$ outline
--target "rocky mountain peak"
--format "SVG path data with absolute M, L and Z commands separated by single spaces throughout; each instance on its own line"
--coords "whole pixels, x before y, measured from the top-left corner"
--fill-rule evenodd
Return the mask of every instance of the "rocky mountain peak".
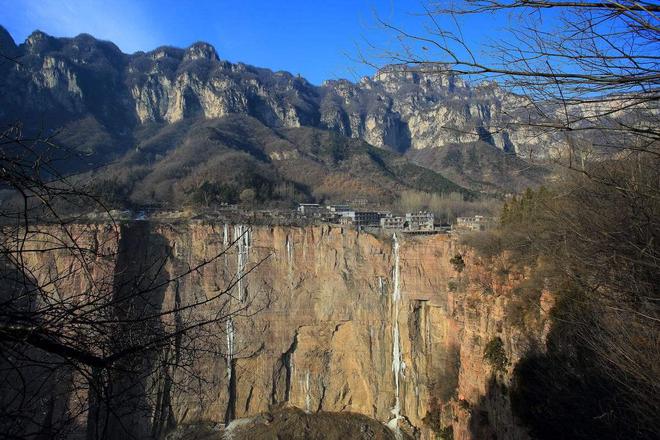
M 50 50 L 55 39 L 47 34 L 39 30 L 34 30 L 27 38 L 24 43 L 30 53 L 38 53 Z
M 469 83 L 460 78 L 454 73 L 449 65 L 437 63 L 424 63 L 416 65 L 387 65 L 378 70 L 374 76 L 369 80 L 381 84 L 389 93 L 410 92 L 415 87 L 425 93 L 432 95 L 441 92 L 463 92 L 467 93 L 470 87 Z
M 472 87 L 450 71 L 448 66 L 433 64 L 417 66 L 388 66 L 356 83 L 345 80 L 326 81 L 318 88 L 298 75 L 220 60 L 214 46 L 200 41 L 184 49 L 164 46 L 145 53 L 124 54 L 114 44 L 83 34 L 73 38 L 55 38 L 36 30 L 19 49 L 25 57 L 22 69 L 2 69 L 13 93 L 0 95 L 0 120 L 11 118 L 27 121 L 36 116 L 51 123 L 63 124 L 91 117 L 107 128 L 127 134 L 153 123 L 172 124 L 185 119 L 199 118 L 214 119 L 236 114 L 251 116 L 271 128 L 308 126 L 332 131 L 351 138 L 361 139 L 375 146 L 405 154 L 427 149 L 441 152 L 450 146 L 482 143 L 493 149 L 514 152 L 525 150 L 524 139 L 516 133 L 505 133 L 498 128 L 506 95 L 493 93 L 492 87 Z M 11 47 L 11 37 L 4 31 L 5 46 Z M 35 112 L 34 103 L 40 103 L 40 108 Z
M 184 60 L 193 60 L 202 59 L 210 61 L 218 61 L 219 58 L 215 49 L 212 45 L 204 42 L 197 42 L 192 45 L 186 49 L 184 56 Z
M 0 54 L 7 56 L 11 56 L 9 57 L 16 55 L 17 47 L 14 40 L 8 31 L 4 27 L 0 25 Z
M 147 53 L 149 57 L 155 60 L 166 58 L 171 58 L 179 60 L 183 58 L 185 51 L 182 49 L 169 46 L 161 46 L 154 50 Z

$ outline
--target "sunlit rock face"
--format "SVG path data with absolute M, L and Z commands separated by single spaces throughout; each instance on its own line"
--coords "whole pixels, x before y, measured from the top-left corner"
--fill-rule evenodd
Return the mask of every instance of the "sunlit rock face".
M 162 47 L 146 53 L 122 54 L 115 45 L 83 34 L 73 38 L 54 38 L 36 30 L 23 44 L 16 46 L 8 33 L 0 29 L 3 46 L 21 63 L 8 66 L 3 60 L 9 92 L 0 95 L 0 119 L 17 118 L 31 121 L 38 112 L 42 122 L 59 124 L 91 116 L 116 134 L 152 123 L 173 123 L 190 117 L 215 118 L 234 113 L 251 115 L 271 127 L 312 126 L 336 131 L 344 135 L 363 139 L 373 145 L 402 152 L 412 149 L 441 148 L 448 145 L 483 141 L 506 152 L 518 152 L 531 145 L 540 146 L 542 142 L 518 130 L 514 132 L 500 130 L 502 123 L 520 99 L 503 91 L 494 82 L 472 86 L 454 74 L 423 67 L 417 71 L 389 67 L 356 83 L 336 79 L 316 86 L 299 76 L 222 60 L 212 45 L 200 41 L 185 49 Z
M 190 223 L 173 225 L 121 226 L 119 252 L 132 254 L 152 241 L 164 244 L 171 256 L 163 269 L 170 278 L 215 256 L 235 242 L 226 254 L 166 287 L 160 300 L 163 310 L 213 297 L 231 285 L 220 306 L 216 301 L 202 307 L 202 313 L 210 315 L 246 309 L 212 327 L 205 337 L 205 351 L 196 353 L 194 361 L 171 371 L 173 381 L 166 397 L 146 399 L 154 407 L 127 415 L 126 426 L 141 427 L 139 432 L 153 432 L 154 414 L 171 413 L 170 423 L 176 426 L 205 423 L 223 424 L 283 407 L 295 407 L 307 413 L 328 412 L 360 413 L 381 422 L 399 437 L 410 435 L 432 440 L 440 429 L 452 426 L 455 439 L 505 438 L 526 439 L 525 431 L 514 423 L 507 394 L 490 381 L 497 374 L 484 358 L 484 348 L 493 337 L 501 337 L 510 365 L 497 375 L 499 382 L 508 385 L 510 373 L 531 343 L 542 341 L 547 327 L 548 297 L 522 327 L 510 326 L 504 316 L 514 288 L 525 275 L 494 276 L 494 270 L 444 235 L 420 237 L 387 234 L 378 236 L 332 226 L 288 227 Z M 77 233 L 80 239 L 92 243 L 112 243 L 111 228 L 96 228 Z M 34 254 L 34 267 L 76 264 L 63 257 L 47 262 L 48 254 Z M 85 279 L 63 280 L 59 289 L 73 291 L 86 289 Z M 459 274 L 449 260 L 459 252 L 465 256 L 465 269 Z M 104 273 L 112 273 L 112 261 L 108 265 Z M 164 378 L 153 377 L 156 384 Z
M 247 240 L 230 253 L 227 262 L 206 266 L 198 276 L 187 280 L 179 287 L 183 291 L 210 290 L 213 284 L 225 282 L 267 257 L 236 289 L 235 299 L 253 298 L 256 305 L 265 294 L 269 296 L 267 307 L 249 318 L 235 317 L 231 332 L 232 368 L 226 369 L 227 359 L 210 359 L 199 365 L 205 375 L 217 375 L 216 388 L 208 390 L 209 405 L 200 407 L 193 396 L 183 396 L 173 404 L 182 420 L 224 419 L 229 406 L 237 419 L 266 411 L 274 404 L 291 405 L 311 413 L 319 411 L 341 411 L 362 413 L 385 423 L 395 420 L 392 427 L 423 426 L 422 419 L 428 411 L 429 379 L 426 372 L 440 366 L 446 341 L 433 330 L 448 326 L 446 282 L 440 268 L 446 269 L 451 243 L 438 237 L 416 251 L 412 245 L 401 238 L 394 242 L 392 237 L 377 238 L 367 234 L 325 226 L 308 228 L 252 227 Z M 163 227 L 161 233 L 192 263 L 220 251 L 224 242 L 224 227 L 194 225 L 181 235 Z M 243 234 L 242 225 L 229 225 L 227 235 Z M 232 391 L 226 378 L 235 373 L 235 387 Z

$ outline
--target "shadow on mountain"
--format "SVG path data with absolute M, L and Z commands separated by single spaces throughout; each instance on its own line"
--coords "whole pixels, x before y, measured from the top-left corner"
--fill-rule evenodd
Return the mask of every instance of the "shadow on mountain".
M 0 259 L 0 302 L 3 308 L 0 314 L 0 325 L 2 329 L 0 344 L 0 438 L 25 438 L 46 439 L 65 435 L 78 427 L 66 422 L 67 417 L 69 393 L 74 381 L 74 369 L 66 365 L 62 357 L 44 351 L 22 341 L 22 337 L 12 337 L 7 327 L 20 328 L 21 321 L 27 322 L 38 307 L 38 282 L 26 275 L 29 271 L 16 270 L 15 261 L 10 263 L 4 255 Z
M 469 430 L 472 435 L 471 438 L 482 440 L 513 439 L 524 438 L 523 433 L 514 421 L 514 417 L 511 412 L 511 408 L 509 398 L 509 391 L 497 376 L 491 376 L 488 382 L 486 394 L 480 397 L 478 401 L 470 406 Z
M 93 370 L 90 382 L 90 396 L 87 435 L 87 439 L 107 439 L 158 438 L 173 422 L 170 406 L 170 392 L 172 387 L 171 366 L 175 361 L 168 354 L 170 344 L 157 342 L 159 337 L 165 338 L 166 331 L 159 315 L 162 309 L 169 278 L 169 274 L 164 268 L 171 251 L 166 239 L 154 231 L 149 222 L 137 222 L 123 225 L 115 269 L 114 284 L 113 312 L 117 323 L 110 353 L 123 354 L 111 368 L 103 370 Z M 174 320 L 178 324 L 179 318 L 175 315 Z M 175 352 L 178 341 L 174 340 Z
M 556 319 L 548 336 L 545 349 L 534 347 L 516 364 L 512 375 L 510 388 L 503 384 L 501 378 L 495 375 L 490 378 L 485 395 L 470 407 L 470 431 L 473 438 L 490 440 L 527 438 L 526 431 L 531 438 L 541 440 L 574 439 L 597 439 L 612 440 L 657 438 L 658 427 L 657 410 L 657 394 L 642 383 L 637 382 L 593 351 L 593 347 L 574 320 Z
M 529 187 L 536 187 L 542 184 L 548 174 L 548 170 L 536 165 L 531 164 L 518 157 L 510 150 L 512 146 L 505 144 L 503 151 L 492 145 L 492 140 L 489 133 L 485 132 L 482 140 L 464 144 L 454 144 L 436 148 L 416 149 L 409 150 L 406 155 L 412 162 L 430 169 L 447 177 L 457 183 L 471 189 L 489 192 L 503 191 L 510 192 L 517 192 Z
M 247 190 L 258 204 L 286 207 L 305 201 L 342 201 L 365 198 L 375 203 L 387 204 L 395 202 L 402 190 L 412 189 L 429 192 L 457 192 L 467 196 L 471 193 L 434 171 L 411 163 L 399 154 L 374 147 L 361 140 L 348 138 L 336 133 L 309 127 L 285 128 L 274 129 L 249 116 L 241 115 L 228 115 L 219 119 L 189 120 L 164 126 L 155 124 L 137 132 L 137 146 L 108 166 L 91 175 L 91 191 L 113 206 L 206 206 L 238 203 L 240 194 Z
M 644 390 L 643 384 L 637 384 L 623 373 L 604 363 L 602 357 L 597 356 L 583 338 L 578 337 L 570 324 L 557 322 L 548 337 L 546 352 L 532 352 L 518 363 L 514 371 L 511 401 L 514 413 L 536 439 L 646 439 L 657 438 L 657 417 L 653 422 L 654 404 L 650 401 L 631 401 L 629 390 Z M 645 412 L 651 416 L 646 419 L 642 416 Z

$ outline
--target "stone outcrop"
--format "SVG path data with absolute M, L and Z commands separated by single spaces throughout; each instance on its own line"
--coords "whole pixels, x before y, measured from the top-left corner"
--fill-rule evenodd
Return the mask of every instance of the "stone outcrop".
M 1 29 L 3 46 L 22 63 L 10 66 L 6 79 L 11 92 L 1 95 L 0 119 L 32 120 L 35 114 L 60 123 L 91 115 L 109 128 L 119 132 L 151 123 L 172 123 L 191 117 L 217 118 L 230 113 L 248 114 L 273 127 L 312 126 L 336 131 L 346 136 L 363 139 L 376 146 L 404 152 L 410 149 L 440 148 L 447 145 L 482 141 L 507 152 L 517 152 L 529 146 L 530 139 L 523 133 L 502 132 L 498 127 L 508 115 L 503 109 L 521 105 L 520 99 L 503 91 L 494 82 L 473 86 L 449 72 L 417 72 L 388 67 L 356 83 L 345 80 L 333 80 L 316 87 L 299 76 L 222 60 L 210 44 L 199 42 L 185 49 L 162 47 L 146 53 L 123 54 L 112 43 L 96 40 L 85 34 L 72 38 L 54 38 L 37 30 L 17 47 L 7 32 Z
M 546 293 L 522 326 L 512 326 L 506 316 L 514 287 L 525 278 L 524 274 L 495 275 L 496 271 L 447 236 L 377 236 L 332 226 L 289 227 L 283 226 L 251 226 L 193 223 L 138 225 L 121 227 L 119 254 L 146 244 L 135 235 L 147 230 L 172 252 L 164 270 L 171 277 L 216 255 L 236 240 L 228 253 L 167 287 L 161 300 L 164 309 L 178 302 L 183 305 L 209 297 L 234 283 L 222 306 L 202 310 L 211 315 L 232 310 L 237 313 L 204 337 L 205 349 L 189 366 L 176 370 L 167 399 L 158 398 L 168 411 L 150 409 L 141 424 L 159 423 L 152 414 L 170 412 L 173 425 L 221 424 L 267 412 L 278 407 L 295 407 L 308 413 L 339 412 L 362 414 L 386 424 L 393 430 L 430 440 L 443 429 L 453 429 L 454 439 L 526 438 L 525 432 L 515 424 L 505 391 L 513 367 L 533 341 L 543 341 L 551 301 Z M 485 346 L 498 336 L 509 362 L 504 370 L 498 371 L 484 359 Z M 77 234 L 92 243 L 109 243 L 112 230 L 100 228 Z M 449 261 L 460 252 L 466 267 L 461 271 Z M 67 288 L 84 289 L 84 281 L 73 278 Z M 37 267 L 48 267 L 45 261 L 34 261 Z M 67 260 L 61 257 L 58 264 L 67 267 Z

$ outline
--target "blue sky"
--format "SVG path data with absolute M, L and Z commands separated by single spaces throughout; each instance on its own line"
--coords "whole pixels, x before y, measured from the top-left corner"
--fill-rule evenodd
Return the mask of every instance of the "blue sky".
M 131 53 L 140 50 L 150 50 L 162 45 L 185 47 L 196 41 L 207 41 L 215 46 L 220 57 L 234 62 L 239 61 L 276 70 L 285 70 L 302 75 L 312 82 L 318 84 L 325 79 L 346 78 L 353 80 L 373 72 L 372 68 L 355 60 L 359 56 L 356 47 L 367 48 L 366 40 L 383 48 L 395 43 L 394 36 L 377 27 L 374 14 L 407 29 L 418 30 L 423 29 L 422 20 L 415 14 L 421 11 L 420 0 L 270 0 L 199 0 L 195 1 L 153 0 L 0 0 L 0 22 L 20 44 L 33 30 L 38 29 L 55 36 L 73 36 L 85 32 L 101 39 L 111 40 L 125 52 Z M 482 18 L 467 25 L 464 30 L 480 41 L 501 23 Z

